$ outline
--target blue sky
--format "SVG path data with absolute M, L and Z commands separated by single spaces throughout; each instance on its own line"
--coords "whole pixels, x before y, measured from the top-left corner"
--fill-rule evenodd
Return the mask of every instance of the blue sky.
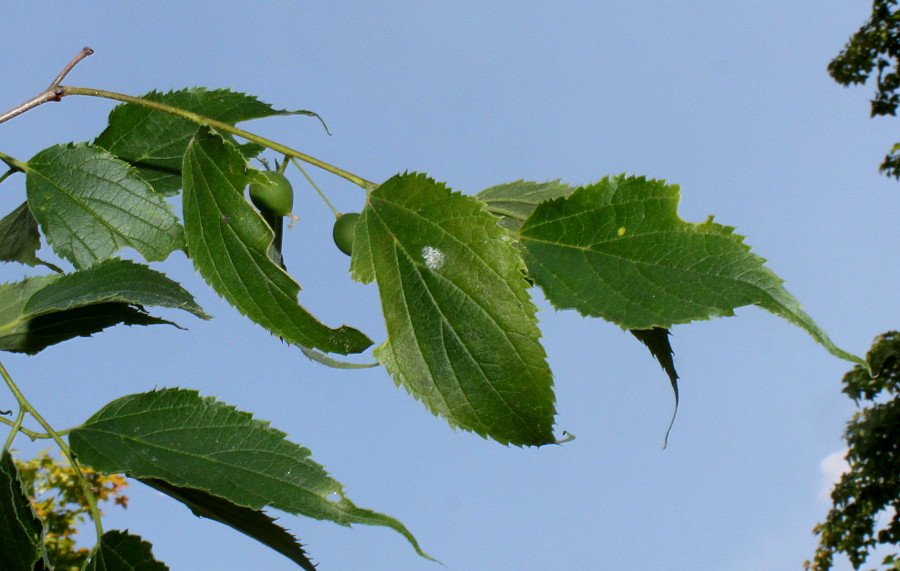
M 681 217 L 700 222 L 708 215 L 737 228 L 839 346 L 862 355 L 879 332 L 899 327 L 896 222 L 900 213 L 900 186 L 876 173 L 878 163 L 897 138 L 893 120 L 868 118 L 870 88 L 842 89 L 824 69 L 871 10 L 868 2 L 367 2 L 274 2 L 110 3 L 87 0 L 77 3 L 20 3 L 4 10 L 1 108 L 9 108 L 39 92 L 83 45 L 97 50 L 65 82 L 134 94 L 200 85 L 247 91 L 278 107 L 310 109 L 322 114 L 334 134 L 328 138 L 313 119 L 280 117 L 248 125 L 253 130 L 377 182 L 404 170 L 422 171 L 467 193 L 518 179 L 585 183 L 622 171 L 666 180 L 682 187 Z M 667 451 L 660 448 L 673 405 L 668 381 L 641 345 L 613 325 L 551 310 L 536 291 L 544 340 L 556 381 L 559 427 L 578 436 L 561 448 L 511 449 L 447 427 L 394 385 L 383 370 L 341 372 L 320 367 L 240 317 L 202 283 L 182 255 L 156 266 L 184 284 L 215 319 L 209 322 L 165 312 L 188 328 L 120 328 L 53 347 L 35 357 L 3 356 L 2 361 L 39 410 L 59 429 L 76 425 L 114 397 L 166 386 L 192 387 L 267 420 L 313 452 L 357 504 L 393 515 L 405 523 L 428 552 L 454 570 L 535 569 L 797 569 L 815 550 L 811 528 L 825 516 L 821 462 L 842 448 L 842 427 L 855 408 L 840 392 L 840 378 L 848 368 L 798 329 L 756 308 L 740 309 L 737 317 L 676 327 L 673 336 L 683 400 Z M 292 569 L 290 562 L 227 528 L 193 517 L 184 507 L 137 484 L 128 511 L 107 508 L 106 526 L 139 533 L 172 569 Z M 347 259 L 330 245 L 331 214 L 299 177 L 294 177 L 301 223 L 285 237 L 285 258 L 302 287 L 301 302 L 330 324 L 349 323 L 382 340 L 383 328 L 374 287 L 350 282 Z M 381 528 L 346 528 L 284 515 L 279 521 L 299 536 L 323 569 L 439 569 L 416 555 L 399 535 Z M 110 102 L 72 98 L 39 108 L 0 127 L 0 150 L 22 160 L 56 142 L 90 140 L 102 130 Z M 320 172 L 312 174 L 342 210 L 359 210 L 364 199 L 358 188 Z M 4 213 L 22 201 L 22 179 L 0 185 Z M 19 280 L 25 272 L 18 265 L 3 265 L 0 280 Z M 17 439 L 21 450 L 39 449 Z

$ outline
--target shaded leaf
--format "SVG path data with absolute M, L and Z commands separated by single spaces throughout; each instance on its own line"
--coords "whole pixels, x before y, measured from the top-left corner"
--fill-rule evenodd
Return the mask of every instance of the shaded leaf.
M 261 511 L 239 506 L 229 501 L 200 490 L 174 486 L 160 479 L 146 478 L 139 481 L 187 505 L 196 516 L 210 519 L 226 525 L 256 540 L 286 557 L 308 571 L 315 571 L 315 565 L 310 561 L 301 544 L 287 531 L 276 524 L 274 520 Z
M 15 261 L 31 266 L 44 265 L 56 271 L 61 271 L 57 267 L 38 258 L 36 253 L 40 246 L 40 238 L 37 222 L 31 213 L 26 201 L 0 221 L 0 261 L 8 262 Z
M 454 426 L 465 428 L 503 443 L 539 445 L 553 442 L 554 402 L 551 373 L 545 359 L 533 306 L 522 274 L 523 264 L 514 247 L 502 238 L 502 231 L 480 201 L 454 192 L 423 175 L 407 174 L 393 177 L 372 192 L 356 226 L 351 268 L 354 279 L 363 282 L 377 281 L 389 339 L 374 352 L 377 359 L 385 365 L 397 383 Z
M 4 451 L 0 460 L 0 556 L 0 568 L 9 571 L 30 571 L 43 560 L 43 526 L 33 510 L 12 457 L 8 451 Z
M 685 222 L 678 217 L 679 187 L 641 178 L 613 177 L 579 189 L 567 197 L 540 204 L 521 227 L 520 238 L 529 274 L 558 309 L 574 308 L 586 316 L 602 317 L 628 329 L 668 328 L 675 324 L 731 315 L 736 307 L 756 304 L 806 330 L 817 341 L 835 356 L 858 363 L 862 360 L 839 349 L 802 309 L 796 299 L 783 288 L 781 280 L 764 265 L 765 260 L 754 254 L 732 228 L 708 221 L 698 224 Z
M 309 450 L 288 441 L 283 433 L 246 413 L 211 398 L 203 398 L 195 391 L 179 389 L 164 389 L 123 397 L 110 403 L 69 434 L 69 442 L 83 464 L 105 473 L 123 472 L 140 479 L 156 478 L 178 487 L 201 490 L 254 510 L 269 506 L 291 513 L 347 525 L 359 523 L 389 527 L 405 536 L 419 553 L 424 556 L 414 538 L 400 522 L 385 515 L 355 506 L 343 493 L 341 485 L 329 476 L 322 467 L 311 460 Z
M 160 261 L 184 244 L 182 231 L 169 205 L 137 176 L 132 168 L 100 148 L 71 144 L 53 146 L 38 153 L 28 162 L 26 184 L 29 207 L 55 252 L 81 269 L 109 257 L 123 248 L 132 247 L 148 261 Z
M 183 156 L 191 139 L 197 132 L 199 124 L 164 112 L 133 104 L 121 104 L 112 110 L 109 117 L 109 125 L 97 138 L 94 143 L 135 166 L 143 179 L 150 183 L 157 192 L 166 195 L 174 195 L 181 186 L 181 172 Z M 148 100 L 187 110 L 212 119 L 232 124 L 248 120 L 273 116 L 298 114 L 312 116 L 320 119 L 317 114 L 307 111 L 292 111 L 278 110 L 252 96 L 224 89 L 210 90 L 203 88 L 194 88 L 162 93 L 154 91 L 141 97 Z M 253 143 L 241 147 L 245 157 L 255 157 L 263 148 Z
M 540 183 L 520 180 L 491 187 L 478 193 L 477 198 L 486 204 L 488 211 L 501 218 L 500 225 L 516 232 L 541 202 L 567 196 L 576 189 L 561 182 L 557 180 Z
M 652 329 L 644 330 L 633 329 L 629 331 L 649 349 L 669 378 L 674 394 L 675 406 L 671 420 L 665 435 L 663 448 L 667 447 L 667 441 L 677 413 L 679 402 L 678 375 L 674 365 L 674 354 L 669 339 L 670 333 L 668 329 L 656 327 Z
M 243 314 L 287 342 L 328 352 L 344 354 L 361 352 L 371 345 L 371 341 L 359 331 L 347 326 L 332 329 L 319 322 L 296 301 L 300 286 L 277 264 L 267 255 L 274 233 L 242 193 L 256 171 L 249 172 L 245 161 L 232 145 L 208 129 L 202 129 L 191 142 L 185 155 L 183 204 L 185 232 L 189 251 L 196 268 L 213 289 Z
M 152 545 L 138 536 L 116 530 L 112 530 L 104 533 L 85 565 L 84 571 L 168 571 L 168 567 L 155 559 L 151 551 Z
M 19 282 L 0 285 L 0 350 L 33 354 L 51 345 L 79 336 L 89 336 L 111 326 L 119 324 L 134 325 L 173 324 L 168 321 L 146 314 L 141 305 L 153 305 L 183 309 L 203 318 L 207 317 L 186 291 L 163 275 L 144 266 L 123 260 L 110 260 L 87 269 L 68 274 L 34 277 Z
M 104 302 L 119 302 L 132 305 L 167 307 L 187 311 L 203 319 L 210 319 L 186 290 L 163 274 L 143 265 L 120 259 L 112 259 L 100 263 L 90 268 L 61 276 L 53 282 L 32 295 L 24 309 L 24 313 L 29 317 Z

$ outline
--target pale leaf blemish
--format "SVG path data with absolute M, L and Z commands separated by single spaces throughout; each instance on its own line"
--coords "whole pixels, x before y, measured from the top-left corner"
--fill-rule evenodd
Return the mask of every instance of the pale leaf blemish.
M 618 228 L 617 233 L 618 236 L 624 236 L 626 233 L 626 227 L 623 226 L 623 227 Z
M 445 254 L 438 249 L 428 246 L 424 246 L 421 252 L 422 257 L 427 267 L 432 270 L 438 270 L 445 264 Z

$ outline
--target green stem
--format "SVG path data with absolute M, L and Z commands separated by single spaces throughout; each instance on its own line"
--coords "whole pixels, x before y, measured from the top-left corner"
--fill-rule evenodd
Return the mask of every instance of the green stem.
M 1 419 L 13 426 L 4 444 L 2 451 L 5 454 L 9 449 L 17 433 L 20 429 L 25 416 L 25 409 L 20 407 L 19 412 L 15 421 L 10 421 L 6 419 Z
M 10 168 L 7 172 L 0 176 L 0 183 L 1 183 L 6 180 L 6 179 L 17 171 L 16 169 Z
M 79 95 L 103 98 L 134 104 L 170 114 L 201 124 L 206 124 L 217 129 L 256 143 L 288 156 L 295 158 L 324 170 L 349 181 L 367 190 L 374 189 L 377 185 L 358 176 L 342 169 L 273 141 L 223 122 L 179 108 L 141 98 L 103 90 L 68 86 L 59 86 L 57 92 L 60 98 L 69 95 Z
M 0 182 L 10 175 L 13 172 L 27 172 L 28 168 L 28 165 L 11 157 L 0 151 L 0 160 L 7 164 L 11 168 L 10 172 L 4 175 Z
M 340 214 L 338 210 L 332 204 L 327 197 L 319 188 L 316 184 L 302 167 L 302 165 L 295 159 L 291 158 L 294 165 L 304 176 L 310 184 L 319 195 L 323 199 L 326 204 L 332 211 L 337 218 Z
M 21 426 L 19 426 L 16 430 L 27 436 L 32 440 L 45 439 L 51 439 L 54 437 L 47 433 L 40 433 Z M 17 426 L 15 422 L 0 416 L 0 423 L 13 427 Z M 56 431 L 59 436 L 66 436 L 71 430 Z
M 103 534 L 102 525 L 96 499 L 87 480 L 81 470 L 75 456 L 67 444 L 62 438 L 59 432 L 55 431 L 50 425 L 30 403 L 15 383 L 2 363 L 0 363 L 0 374 L 17 400 L 21 408 L 20 415 L 27 411 L 46 431 L 49 436 L 55 441 L 69 461 L 84 494 L 94 525 L 97 536 L 97 542 L 99 543 Z

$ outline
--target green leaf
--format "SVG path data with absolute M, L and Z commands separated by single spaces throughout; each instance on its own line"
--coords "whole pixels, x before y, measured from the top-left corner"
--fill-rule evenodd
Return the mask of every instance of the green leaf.
M 357 507 L 344 495 L 341 485 L 329 476 L 322 467 L 311 460 L 309 450 L 288 441 L 283 433 L 243 412 L 210 398 L 201 398 L 195 390 L 164 389 L 123 397 L 110 403 L 69 434 L 69 443 L 82 462 L 105 474 L 123 472 L 137 478 L 156 478 L 178 487 L 202 490 L 238 505 L 257 510 L 267 506 L 288 512 L 347 525 L 358 523 L 386 526 L 404 535 L 420 555 L 424 556 L 414 538 L 400 522 L 388 516 Z
M 185 154 L 183 206 L 185 231 L 189 252 L 198 271 L 217 292 L 244 315 L 287 342 L 328 352 L 344 354 L 361 352 L 371 345 L 371 341 L 362 333 L 348 326 L 332 329 L 319 322 L 296 301 L 300 286 L 277 264 L 270 259 L 267 252 L 275 234 L 244 196 L 244 190 L 253 175 L 240 155 L 232 145 L 208 129 L 202 129 L 191 142 Z
M 143 541 L 140 537 L 116 530 L 111 530 L 103 534 L 99 543 L 94 549 L 84 567 L 84 571 L 168 571 L 168 567 L 155 559 L 151 551 L 152 546 L 149 542 Z
M 33 511 L 27 494 L 12 457 L 8 451 L 4 451 L 0 460 L 0 555 L 0 568 L 10 571 L 30 571 L 43 557 L 43 528 L 40 520 Z
M 55 252 L 81 269 L 109 257 L 123 248 L 132 247 L 148 261 L 160 261 L 184 244 L 182 231 L 169 205 L 137 176 L 133 169 L 104 150 L 89 145 L 55 145 L 40 152 L 29 161 L 26 182 L 29 207 Z
M 394 176 L 372 192 L 356 227 L 351 268 L 354 279 L 363 282 L 377 281 L 389 339 L 374 352 L 377 359 L 385 365 L 398 384 L 455 427 L 461 427 L 506 444 L 537 445 L 555 442 L 552 432 L 555 412 L 551 375 L 539 337 L 535 314 L 522 273 L 524 266 L 514 247 L 504 239 L 501 228 L 478 200 L 455 193 L 423 175 L 409 174 Z
M 31 213 L 26 201 L 0 221 L 0 261 L 8 262 L 15 261 L 31 266 L 44 265 L 56 271 L 61 271 L 57 267 L 38 258 L 35 253 L 40 247 L 40 238 L 37 222 Z
M 322 353 L 306 347 L 301 346 L 300 349 L 306 357 L 313 361 L 331 368 L 342 369 L 360 369 L 373 368 L 379 366 L 379 363 L 356 363 L 337 360 L 330 357 Z
M 172 323 L 147 314 L 140 305 L 153 305 L 183 309 L 203 318 L 207 317 L 186 291 L 163 275 L 144 266 L 123 260 L 110 260 L 87 269 L 68 274 L 28 278 L 20 282 L 0 285 L 0 350 L 34 354 L 51 345 L 79 336 L 88 336 L 116 324 L 137 325 L 168 324 Z
M 112 110 L 109 117 L 109 125 L 94 143 L 135 166 L 143 179 L 150 183 L 157 192 L 164 195 L 175 195 L 182 184 L 181 175 L 183 156 L 191 139 L 197 132 L 199 124 L 170 114 L 134 104 L 122 104 Z M 141 97 L 148 100 L 187 110 L 209 118 L 231 124 L 253 119 L 282 115 L 298 114 L 312 116 L 321 119 L 318 115 L 309 111 L 292 111 L 278 110 L 252 96 L 223 89 L 209 90 L 202 87 L 162 93 L 154 91 Z M 257 145 L 247 145 L 245 157 L 253 157 L 263 149 Z
M 521 227 L 520 238 L 529 273 L 557 309 L 575 308 L 585 316 L 601 317 L 628 329 L 650 329 L 733 314 L 734 308 L 756 304 L 802 328 L 834 355 L 857 363 L 863 360 L 837 348 L 783 287 L 782 282 L 732 229 L 709 220 L 700 224 L 684 222 L 678 216 L 679 187 L 641 178 L 613 177 L 579 189 L 567 197 L 540 204 Z
M 174 486 L 160 479 L 146 478 L 139 481 L 185 504 L 196 516 L 210 519 L 226 525 L 256 540 L 286 557 L 308 571 L 315 571 L 315 565 L 311 562 L 300 543 L 287 531 L 274 523 L 273 519 L 261 511 L 239 506 L 229 501 L 200 490 Z
M 517 231 L 538 205 L 542 202 L 566 196 L 573 192 L 574 188 L 557 180 L 540 183 L 520 180 L 491 187 L 480 192 L 476 197 L 486 204 L 488 211 L 497 216 L 501 217 L 500 225 L 510 230 Z
M 187 311 L 203 319 L 210 318 L 196 303 L 191 295 L 177 283 L 146 266 L 122 259 L 112 259 L 100 263 L 87 269 L 64 275 L 31 296 L 24 308 L 24 314 L 29 317 L 105 302 L 119 302 L 132 305 L 167 307 Z

